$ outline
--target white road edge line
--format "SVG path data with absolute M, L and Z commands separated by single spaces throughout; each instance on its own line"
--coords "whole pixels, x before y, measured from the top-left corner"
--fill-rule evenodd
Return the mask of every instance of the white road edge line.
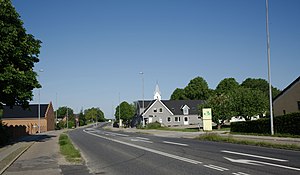
M 218 168 L 214 166 L 208 165 L 203 165 L 208 168 L 209 168 L 220 171 L 226 171 L 222 168 Z
M 144 140 L 151 140 L 149 138 L 141 137 L 136 137 L 137 139 Z
M 187 144 L 179 143 L 166 141 L 163 141 L 163 143 L 176 145 L 185 146 L 190 146 Z
M 131 141 L 139 142 L 137 141 L 141 142 L 150 143 L 154 143 L 152 141 L 140 139 L 131 139 Z
M 222 167 L 210 164 L 209 165 L 209 166 L 221 169 L 225 170 L 229 170 L 229 169 Z
M 271 160 L 282 162 L 288 162 L 288 160 L 274 158 L 261 156 L 257 155 L 255 155 L 244 153 L 237 152 L 224 150 L 221 150 L 221 152 L 232 154 L 241 155 L 245 156 L 258 158 L 262 159 Z
M 99 135 L 92 133 L 86 132 L 88 131 L 83 130 L 85 133 L 98 137 L 115 142 L 129 146 L 139 149 L 151 152 L 157 154 L 167 157 L 182 161 L 194 164 L 202 164 L 202 162 L 186 158 L 175 155 L 174 155 L 160 151 L 144 147 L 125 142 L 110 138 Z

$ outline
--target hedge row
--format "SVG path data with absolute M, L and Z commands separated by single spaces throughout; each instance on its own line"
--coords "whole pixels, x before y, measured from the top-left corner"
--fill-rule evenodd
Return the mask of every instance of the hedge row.
M 274 132 L 277 134 L 283 134 L 300 135 L 300 113 L 293 113 L 285 115 L 274 117 L 274 123 L 273 121 L 274 128 Z M 270 134 L 270 119 L 264 119 L 266 118 L 262 119 L 261 119 L 253 121 L 237 122 L 231 123 L 231 132 L 253 133 L 266 134 Z

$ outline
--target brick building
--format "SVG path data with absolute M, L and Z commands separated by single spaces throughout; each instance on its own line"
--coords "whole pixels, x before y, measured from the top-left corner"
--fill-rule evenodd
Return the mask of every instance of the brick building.
M 8 106 L 4 106 L 3 111 L 2 123 L 7 124 L 7 126 L 26 126 L 26 132 L 29 134 L 33 134 L 38 133 L 38 126 L 39 122 L 38 117 L 38 104 L 32 104 L 34 105 L 29 105 L 29 108 L 25 110 L 20 106 L 13 106 L 13 109 Z M 40 107 L 40 123 L 41 127 L 40 128 L 41 132 L 49 131 L 55 129 L 55 116 L 53 107 L 51 102 L 48 104 L 41 104 Z

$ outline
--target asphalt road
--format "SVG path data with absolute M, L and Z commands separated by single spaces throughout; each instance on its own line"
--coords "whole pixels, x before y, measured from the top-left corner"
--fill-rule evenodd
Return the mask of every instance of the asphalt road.
M 86 128 L 72 131 L 69 134 L 72 140 L 81 151 L 85 157 L 89 169 L 95 174 L 112 174 L 116 175 L 123 174 L 138 175 L 142 174 L 146 175 L 167 174 L 226 174 L 240 175 L 281 174 L 300 174 L 300 152 L 241 145 L 193 140 L 194 139 L 169 138 L 157 137 L 145 134 L 135 133 L 128 133 L 107 131 L 100 128 Z

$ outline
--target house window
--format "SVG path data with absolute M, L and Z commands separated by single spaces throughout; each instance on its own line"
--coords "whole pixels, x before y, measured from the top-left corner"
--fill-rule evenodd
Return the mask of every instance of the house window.
M 188 121 L 188 117 L 185 117 L 184 120 L 186 123 Z
M 157 108 L 154 108 L 153 111 L 154 112 L 156 113 L 157 112 Z
M 190 114 L 189 113 L 189 112 L 188 108 L 184 108 L 183 110 L 183 114 L 186 115 Z
M 171 122 L 171 117 L 168 117 L 167 120 L 169 122 Z
M 162 113 L 163 111 L 162 107 L 161 109 L 160 107 L 159 112 Z
M 298 103 L 298 110 L 300 110 L 300 101 L 296 102 Z
M 175 122 L 178 122 L 178 117 L 175 117 Z
M 286 110 L 283 110 L 283 114 L 285 115 L 286 114 Z
M 154 115 L 149 115 L 149 118 L 152 118 L 153 116 Z

